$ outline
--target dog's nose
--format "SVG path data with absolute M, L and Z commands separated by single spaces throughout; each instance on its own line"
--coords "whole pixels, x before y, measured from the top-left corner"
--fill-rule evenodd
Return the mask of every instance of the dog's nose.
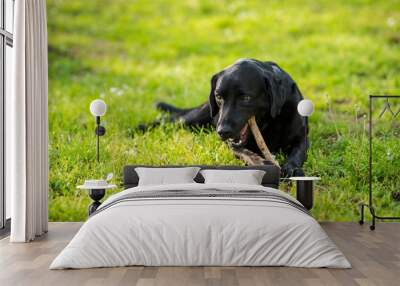
M 231 127 L 227 126 L 218 126 L 217 131 L 218 134 L 222 140 L 225 140 L 229 138 L 233 138 L 233 129 Z

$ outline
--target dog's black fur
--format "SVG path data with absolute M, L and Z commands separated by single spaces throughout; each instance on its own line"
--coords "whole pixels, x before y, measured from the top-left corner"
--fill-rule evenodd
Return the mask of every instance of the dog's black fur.
M 204 126 L 213 125 L 221 139 L 227 142 L 237 155 L 243 152 L 262 155 L 253 137 L 249 136 L 248 119 L 254 115 L 261 132 L 266 143 L 272 153 L 282 151 L 287 158 L 282 167 L 282 175 L 286 177 L 294 175 L 299 176 L 304 175 L 301 167 L 306 158 L 306 154 L 308 147 L 308 124 L 307 119 L 300 116 L 297 111 L 297 104 L 303 99 L 302 95 L 293 79 L 274 62 L 263 62 L 252 59 L 241 59 L 213 76 L 211 80 L 211 91 L 207 102 L 195 108 L 181 109 L 165 103 L 158 103 L 157 108 L 170 113 L 169 121 L 180 121 L 186 126 Z M 142 128 L 142 129 L 159 124 L 158 120 Z

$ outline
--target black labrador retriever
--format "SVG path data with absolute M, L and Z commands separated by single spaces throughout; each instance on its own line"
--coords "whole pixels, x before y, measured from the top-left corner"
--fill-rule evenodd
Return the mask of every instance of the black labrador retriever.
M 168 120 L 172 122 L 178 121 L 189 127 L 213 125 L 222 140 L 226 141 L 237 157 L 243 160 L 249 165 L 271 164 L 261 157 L 261 152 L 258 147 L 253 136 L 249 136 L 250 130 L 248 123 L 249 118 L 255 116 L 257 124 L 267 145 L 272 153 L 276 153 L 280 151 L 286 156 L 286 160 L 281 169 L 283 177 L 304 175 L 301 167 L 306 158 L 308 146 L 308 121 L 297 113 L 297 105 L 303 98 L 301 93 L 293 79 L 274 62 L 263 62 L 252 59 L 241 59 L 213 76 L 211 80 L 211 90 L 208 102 L 194 108 L 182 109 L 162 102 L 157 104 L 157 108 L 170 114 Z M 156 121 L 148 125 L 139 127 L 144 130 L 151 126 L 159 125 L 161 121 Z

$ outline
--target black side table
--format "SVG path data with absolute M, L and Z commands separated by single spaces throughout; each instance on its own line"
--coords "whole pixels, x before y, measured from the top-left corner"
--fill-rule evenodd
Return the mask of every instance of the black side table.
M 108 184 L 110 185 L 100 186 L 93 186 L 83 185 L 76 187 L 79 189 L 85 189 L 89 191 L 89 195 L 93 202 L 89 205 L 88 209 L 88 213 L 89 217 L 93 212 L 95 212 L 97 209 L 101 204 L 100 200 L 104 197 L 105 194 L 107 189 L 111 189 L 116 188 L 116 185 L 112 185 Z
M 290 177 L 289 179 L 293 181 L 296 181 L 296 198 L 306 209 L 311 210 L 313 206 L 313 185 L 314 181 L 317 181 L 321 179 L 318 177 Z

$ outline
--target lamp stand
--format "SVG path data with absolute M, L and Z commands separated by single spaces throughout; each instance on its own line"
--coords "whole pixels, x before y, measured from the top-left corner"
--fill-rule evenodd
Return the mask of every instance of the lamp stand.
M 96 127 L 95 132 L 97 139 L 96 148 L 97 152 L 97 161 L 99 164 L 100 148 L 100 143 L 99 138 L 104 135 L 106 130 L 105 129 L 104 127 L 100 125 L 100 116 L 96 116 Z
M 307 115 L 305 118 L 305 139 L 306 155 L 306 159 L 307 161 L 308 152 L 308 148 L 312 147 L 311 146 L 311 143 L 309 139 L 308 141 L 308 147 L 307 144 L 307 140 L 309 135 L 310 137 L 309 125 L 309 121 L 308 123 L 309 119 Z

